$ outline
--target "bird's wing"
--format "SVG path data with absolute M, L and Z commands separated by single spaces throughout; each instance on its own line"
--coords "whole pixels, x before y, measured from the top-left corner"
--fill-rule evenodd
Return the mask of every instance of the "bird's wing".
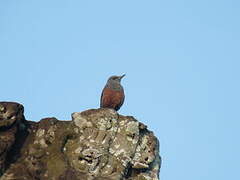
M 119 110 L 123 104 L 125 99 L 124 91 L 120 93 L 117 94 L 121 97 L 118 99 L 122 99 L 121 100 L 117 105 L 115 108 L 117 110 Z
M 104 88 L 101 95 L 100 106 L 101 108 L 105 108 L 109 106 L 111 103 L 111 96 L 112 92 L 109 88 L 105 87 Z

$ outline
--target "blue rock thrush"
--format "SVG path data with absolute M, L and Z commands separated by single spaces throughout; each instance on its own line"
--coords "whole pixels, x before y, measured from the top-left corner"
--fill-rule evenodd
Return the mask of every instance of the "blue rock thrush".
M 125 75 L 125 74 L 121 76 L 111 76 L 108 80 L 102 92 L 100 103 L 100 107 L 103 108 L 111 108 L 116 110 L 117 111 L 119 110 L 122 105 L 124 101 L 125 96 L 124 94 L 124 90 L 121 84 L 121 80 Z

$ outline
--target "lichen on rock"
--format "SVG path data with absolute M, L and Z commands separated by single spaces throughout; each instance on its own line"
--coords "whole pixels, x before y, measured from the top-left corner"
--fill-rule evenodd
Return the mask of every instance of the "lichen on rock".
M 45 118 L 38 122 L 26 121 L 23 114 L 23 106 L 17 103 L 5 102 L 0 102 L 0 180 L 35 180 L 39 179 L 44 180 L 142 180 L 158 180 L 161 162 L 159 154 L 159 142 L 152 132 L 148 130 L 146 126 L 132 117 L 119 115 L 115 110 L 105 108 L 88 110 L 83 112 L 72 113 L 72 121 L 61 121 L 54 118 Z

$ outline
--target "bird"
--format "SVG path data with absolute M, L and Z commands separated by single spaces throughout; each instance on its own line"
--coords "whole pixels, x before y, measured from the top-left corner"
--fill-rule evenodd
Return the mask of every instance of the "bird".
M 126 75 L 124 74 L 121 76 L 116 76 L 116 75 L 109 77 L 109 78 L 105 86 L 102 91 L 100 102 L 100 107 L 103 108 L 109 108 L 113 109 L 117 111 L 120 109 L 124 102 L 125 97 L 124 90 L 121 84 L 121 79 Z

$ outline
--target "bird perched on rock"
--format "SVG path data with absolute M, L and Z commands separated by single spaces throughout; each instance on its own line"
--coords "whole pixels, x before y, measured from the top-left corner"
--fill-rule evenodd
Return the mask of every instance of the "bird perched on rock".
M 119 110 L 122 105 L 124 101 L 125 96 L 124 94 L 124 90 L 121 84 L 121 80 L 125 75 L 125 74 L 121 76 L 111 76 L 108 80 L 102 92 L 100 103 L 100 107 L 103 108 L 111 108 L 116 110 L 117 111 Z

